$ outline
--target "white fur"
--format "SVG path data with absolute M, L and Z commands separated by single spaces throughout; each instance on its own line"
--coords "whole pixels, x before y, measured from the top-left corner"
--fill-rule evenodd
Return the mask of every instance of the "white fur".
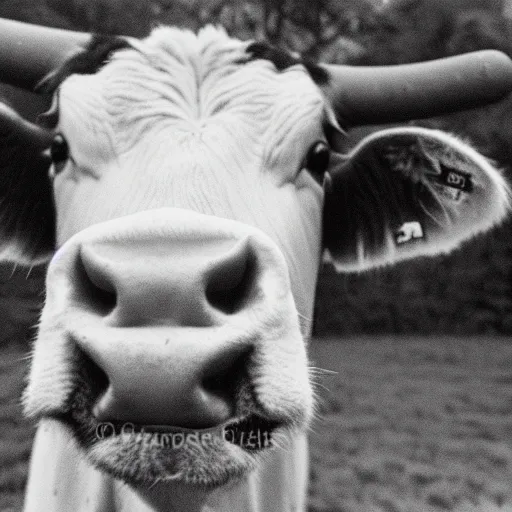
M 61 85 L 59 131 L 67 138 L 73 160 L 55 178 L 55 194 L 58 216 L 57 238 L 61 248 L 53 259 L 47 281 L 48 294 L 34 355 L 30 380 L 25 397 L 27 412 L 39 417 L 63 407 L 75 382 L 74 340 L 84 340 L 86 335 L 70 336 L 90 320 L 68 306 L 73 284 L 69 278 L 76 247 L 90 236 L 101 237 L 116 222 L 126 232 L 141 233 L 150 225 L 190 234 L 190 209 L 210 216 L 201 225 L 216 224 L 220 232 L 229 218 L 247 235 L 265 232 L 274 254 L 258 251 L 260 259 L 280 257 L 289 285 L 274 263 L 275 275 L 268 274 L 262 286 L 281 299 L 263 311 L 251 313 L 255 322 L 259 317 L 267 323 L 259 328 L 262 346 L 252 378 L 262 400 L 273 414 L 288 415 L 304 429 L 308 417 L 293 418 L 298 404 L 308 412 L 310 396 L 303 339 L 310 336 L 311 322 L 303 322 L 300 333 L 298 318 L 311 318 L 320 250 L 322 188 L 300 167 L 308 147 L 322 137 L 323 97 L 300 65 L 278 74 L 269 62 L 259 61 L 241 65 L 247 44 L 232 40 L 223 32 L 210 27 L 195 34 L 172 29 L 157 29 L 148 40 L 134 44 L 137 48 L 118 52 L 107 66 L 93 76 L 72 76 Z M 293 440 L 263 456 L 255 473 L 205 496 L 198 490 L 180 489 L 172 493 L 172 500 L 161 503 L 167 491 L 159 486 L 140 493 L 118 484 L 92 467 L 91 461 L 101 462 L 107 452 L 100 450 L 90 451 L 87 462 L 82 452 L 70 440 L 66 427 L 44 419 L 35 444 L 25 510 L 30 511 L 44 503 L 46 510 L 64 511 L 74 502 L 83 510 L 131 509 L 246 512 L 304 511 L 307 469 L 304 433 L 295 433 Z M 157 210 L 172 205 L 174 221 Z

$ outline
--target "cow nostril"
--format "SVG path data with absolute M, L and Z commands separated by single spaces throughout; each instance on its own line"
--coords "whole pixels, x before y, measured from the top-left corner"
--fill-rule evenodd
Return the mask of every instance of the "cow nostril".
M 256 258 L 250 249 L 246 241 L 241 242 L 221 260 L 217 262 L 208 275 L 206 289 L 206 298 L 210 305 L 216 309 L 226 314 L 233 314 L 242 309 L 243 305 L 250 299 L 254 286 L 256 271 Z
M 226 355 L 220 356 L 218 360 L 209 365 L 209 370 L 208 374 L 204 376 L 201 382 L 202 388 L 210 397 L 215 397 L 223 402 L 231 405 L 234 410 L 237 404 L 237 396 L 244 388 L 244 383 L 247 382 L 247 366 L 252 353 L 252 348 L 246 348 L 236 354 Z
M 106 316 L 112 312 L 117 304 L 117 295 L 114 287 L 106 274 L 102 271 L 100 267 L 94 264 L 93 260 L 89 258 L 82 252 L 78 262 L 82 297 L 86 302 L 89 305 L 103 316 Z

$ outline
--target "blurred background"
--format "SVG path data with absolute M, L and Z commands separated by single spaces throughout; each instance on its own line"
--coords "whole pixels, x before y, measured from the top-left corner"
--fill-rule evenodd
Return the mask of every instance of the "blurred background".
M 322 421 L 313 427 L 309 512 L 431 512 L 444 510 L 477 512 L 512 511 L 512 342 L 512 224 L 510 220 L 497 229 L 468 243 L 452 255 L 405 263 L 359 275 L 339 275 L 327 264 L 320 273 L 315 316 L 315 339 L 310 348 L 314 365 L 338 371 L 319 386 Z M 318 60 L 357 65 L 379 65 L 415 62 L 487 48 L 499 49 L 512 56 L 512 0 L 188 0 L 0 0 L 0 17 L 70 29 L 144 36 L 158 23 L 196 29 L 206 23 L 221 23 L 231 35 L 244 39 L 265 39 Z M 43 284 L 44 268 L 23 268 L 0 264 L 0 511 L 20 510 L 33 429 L 20 415 L 19 398 L 27 365 L 24 359 L 44 295 Z M 471 142 L 512 178 L 512 97 L 496 105 L 414 123 L 455 132 Z M 379 126 L 351 131 L 348 137 L 355 142 Z

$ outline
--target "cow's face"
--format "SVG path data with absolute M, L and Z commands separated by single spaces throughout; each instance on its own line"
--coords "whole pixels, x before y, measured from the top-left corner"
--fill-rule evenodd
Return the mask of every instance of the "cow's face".
M 2 191 L 10 200 L 4 205 L 6 248 L 36 257 L 56 239 L 57 250 L 49 266 L 46 301 L 35 346 L 25 404 L 28 415 L 57 418 L 73 435 L 92 464 L 131 484 L 171 480 L 215 486 L 245 475 L 268 451 L 308 425 L 313 405 L 305 347 L 310 331 L 317 270 L 323 243 L 339 269 L 359 270 L 413 256 L 448 251 L 468 237 L 497 223 L 506 213 L 508 197 L 501 175 L 473 150 L 445 133 L 415 128 L 388 130 L 368 139 L 345 156 L 327 149 L 337 128 L 333 108 L 319 86 L 330 80 L 325 71 L 254 45 L 238 42 L 211 28 L 197 35 L 161 28 L 147 40 L 116 51 L 86 74 L 72 66 L 83 63 L 84 55 L 50 79 L 57 83 L 51 133 L 26 126 L 9 138 L 11 146 L 30 139 L 34 147 L 28 154 L 40 168 L 45 166 L 40 150 L 51 145 L 51 192 L 36 204 L 34 191 Z M 52 200 L 56 211 L 56 232 L 30 247 L 35 232 L 53 233 Z M 12 178 L 18 190 L 29 178 L 23 173 Z M 37 177 L 50 190 L 42 174 Z
M 327 117 L 323 96 L 303 66 L 296 65 L 279 72 L 269 60 L 252 59 L 246 44 L 231 40 L 219 30 L 207 29 L 197 37 L 177 30 L 161 30 L 136 48 L 120 50 L 95 75 L 72 74 L 55 92 L 54 133 L 51 171 L 57 220 L 56 239 L 59 248 L 49 269 L 47 299 L 40 326 L 36 351 L 44 354 L 45 364 L 34 363 L 26 401 L 29 414 L 60 416 L 71 425 L 92 460 L 129 482 L 182 474 L 185 480 L 217 484 L 252 467 L 257 456 L 293 430 L 306 428 L 313 407 L 304 342 L 309 336 L 316 278 L 320 259 L 324 161 L 316 176 L 305 167 L 328 147 L 324 129 Z M 101 429 L 106 422 L 136 434 L 104 436 Z M 198 431 L 200 443 L 187 441 L 180 447 L 181 434 Z M 158 448 L 154 436 L 165 435 Z M 41 395 L 52 394 L 51 403 Z

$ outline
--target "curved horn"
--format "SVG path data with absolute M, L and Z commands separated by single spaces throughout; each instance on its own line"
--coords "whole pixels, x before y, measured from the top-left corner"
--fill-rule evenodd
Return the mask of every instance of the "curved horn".
M 33 90 L 36 84 L 48 73 L 58 66 L 71 54 L 81 47 L 85 47 L 91 38 L 90 34 L 59 29 L 49 28 L 0 18 L 0 81 L 25 89 Z
M 11 141 L 15 140 L 19 142 L 22 141 L 27 144 L 30 140 L 30 145 L 40 149 L 44 149 L 50 146 L 53 137 L 53 133 L 30 122 L 24 119 L 14 110 L 4 103 L 0 102 L 0 137 L 3 145 L 7 141 Z
M 324 92 L 331 101 L 339 118 L 351 126 L 394 122 L 434 116 L 484 105 L 502 99 L 512 91 L 512 62 L 504 53 L 493 50 L 484 50 L 463 55 L 415 64 L 375 67 L 361 67 L 337 65 L 323 65 L 330 77 L 329 83 L 323 86 Z

